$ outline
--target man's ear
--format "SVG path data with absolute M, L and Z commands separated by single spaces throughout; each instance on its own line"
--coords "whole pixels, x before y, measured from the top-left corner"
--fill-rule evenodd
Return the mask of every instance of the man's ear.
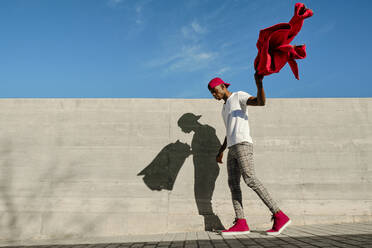
M 228 90 L 227 86 L 225 84 L 221 84 L 221 86 L 224 88 L 222 88 L 224 92 L 227 92 Z

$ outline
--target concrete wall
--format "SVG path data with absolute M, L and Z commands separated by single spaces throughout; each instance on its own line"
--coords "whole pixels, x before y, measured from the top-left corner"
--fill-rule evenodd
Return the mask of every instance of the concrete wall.
M 141 234 L 203 230 L 231 224 L 234 216 L 227 180 L 225 151 L 224 164 L 218 166 L 214 161 L 215 152 L 224 137 L 224 128 L 220 113 L 222 103 L 213 100 L 147 99 L 0 99 L 0 241 L 42 239 L 105 237 L 127 234 Z M 255 143 L 255 159 L 257 175 L 295 224 L 357 222 L 372 221 L 372 98 L 360 99 L 268 99 L 266 107 L 249 107 L 249 115 L 252 135 Z M 251 227 L 264 229 L 271 226 L 270 213 L 253 192 L 242 183 L 244 203 L 248 222 Z M 201 116 L 197 122 L 186 112 Z

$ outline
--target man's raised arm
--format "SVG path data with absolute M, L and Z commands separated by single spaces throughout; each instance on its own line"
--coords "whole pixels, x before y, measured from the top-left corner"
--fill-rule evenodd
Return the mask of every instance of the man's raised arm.
M 263 84 L 262 81 L 264 76 L 257 74 L 257 71 L 254 76 L 257 88 L 257 97 L 250 97 L 247 101 L 247 105 L 258 106 L 264 106 L 266 101 L 265 93 L 263 88 Z

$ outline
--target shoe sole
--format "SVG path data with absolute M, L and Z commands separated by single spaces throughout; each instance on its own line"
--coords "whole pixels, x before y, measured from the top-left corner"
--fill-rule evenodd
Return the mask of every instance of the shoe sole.
M 241 232 L 221 232 L 221 235 L 225 236 L 232 235 L 239 235 L 248 234 L 251 232 L 249 231 L 243 231 Z
M 283 228 L 280 228 L 278 232 L 266 232 L 266 234 L 272 236 L 276 236 L 280 234 L 290 223 L 291 225 L 291 220 L 289 220 L 286 224 L 281 227 Z

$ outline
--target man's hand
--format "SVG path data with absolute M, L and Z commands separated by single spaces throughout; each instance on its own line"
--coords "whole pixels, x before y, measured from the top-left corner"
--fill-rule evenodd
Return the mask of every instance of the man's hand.
M 223 163 L 222 160 L 223 156 L 223 152 L 219 152 L 217 156 L 216 157 L 216 161 L 219 163 Z

